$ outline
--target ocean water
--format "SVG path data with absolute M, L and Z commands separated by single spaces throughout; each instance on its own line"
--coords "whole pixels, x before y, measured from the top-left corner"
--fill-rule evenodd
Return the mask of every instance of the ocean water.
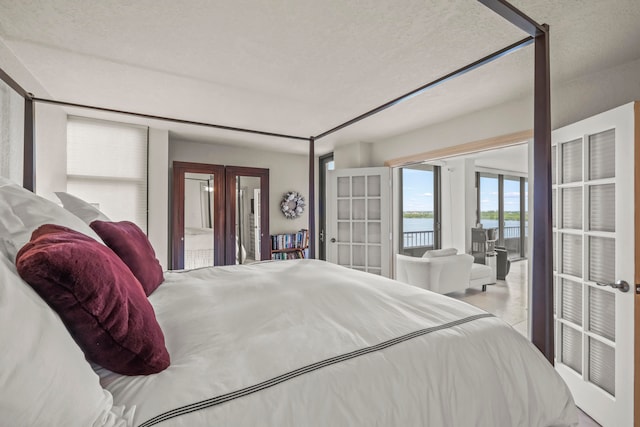
M 433 231 L 433 218 L 403 218 L 403 232 L 426 231 Z
M 403 218 L 403 232 L 426 231 L 433 231 L 433 218 Z M 498 220 L 483 220 L 482 223 L 484 228 L 498 228 Z M 505 221 L 505 227 L 519 227 L 519 221 Z

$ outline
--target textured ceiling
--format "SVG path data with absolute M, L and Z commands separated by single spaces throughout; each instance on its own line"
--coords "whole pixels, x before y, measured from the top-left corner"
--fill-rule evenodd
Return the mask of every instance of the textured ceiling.
M 0 37 L 49 92 L 38 96 L 146 113 L 303 136 L 316 135 L 397 96 L 526 36 L 475 0 L 331 1 L 291 0 L 248 1 L 244 0 L 155 0 L 87 2 L 83 0 L 18 1 L 0 0 Z M 538 22 L 551 24 L 552 79 L 558 82 L 640 58 L 640 0 L 599 1 L 513 0 L 514 4 Z M 532 48 L 527 48 L 343 131 L 321 144 L 320 152 L 329 150 L 333 144 L 357 141 L 371 142 L 525 95 L 532 90 Z M 163 124 L 179 137 L 197 139 L 213 138 L 238 144 L 267 144 L 275 149 L 304 152 L 307 144 L 190 127 Z

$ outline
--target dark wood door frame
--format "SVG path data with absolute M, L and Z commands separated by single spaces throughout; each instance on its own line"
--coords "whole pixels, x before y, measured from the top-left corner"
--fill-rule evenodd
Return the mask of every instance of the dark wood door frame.
M 271 259 L 271 245 L 269 227 L 269 169 L 247 167 L 231 166 L 226 166 L 225 171 L 226 192 L 227 198 L 226 203 L 226 243 L 225 241 L 226 253 L 225 260 L 227 265 L 232 265 L 236 263 L 236 241 L 235 236 L 236 210 L 236 177 L 241 176 L 260 177 L 260 186 L 261 192 L 260 200 L 261 254 L 261 260 L 266 260 Z
M 214 233 L 212 237 L 214 244 L 214 265 L 224 265 L 225 261 L 224 219 L 225 193 L 225 166 L 217 165 L 174 161 L 172 177 L 172 213 L 171 234 L 172 238 L 171 247 L 171 269 L 184 269 L 184 229 L 185 173 L 194 173 L 210 174 L 214 176 L 214 204 L 215 208 L 214 219 Z
M 434 249 L 442 249 L 442 187 L 441 166 L 433 165 L 434 189 L 434 226 Z
M 319 223 L 320 227 L 319 238 L 319 259 L 326 260 L 326 244 L 327 222 L 327 213 L 326 211 L 327 201 L 326 180 L 327 164 L 328 163 L 334 160 L 334 155 L 333 152 L 319 157 L 319 201 Z
M 270 259 L 269 218 L 269 169 L 217 165 L 174 161 L 173 165 L 172 200 L 172 222 L 171 265 L 172 269 L 184 269 L 184 209 L 185 191 L 184 182 L 186 173 L 197 173 L 210 174 L 214 176 L 214 203 L 215 207 L 214 220 L 214 265 L 227 265 L 236 263 L 235 252 L 235 234 L 236 206 L 235 196 L 236 176 L 251 176 L 260 178 L 261 194 L 261 260 Z

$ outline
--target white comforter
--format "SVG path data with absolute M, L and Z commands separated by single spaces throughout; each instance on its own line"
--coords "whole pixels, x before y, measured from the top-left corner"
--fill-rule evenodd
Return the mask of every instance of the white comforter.
M 504 322 L 462 302 L 394 281 L 314 260 L 295 260 L 167 273 L 165 282 L 149 297 L 164 333 L 172 365 L 162 373 L 145 377 L 126 377 L 101 370 L 102 384 L 113 394 L 116 405 L 136 405 L 134 425 L 148 426 L 495 426 L 556 426 L 577 424 L 576 408 L 566 386 L 543 356 L 524 338 Z

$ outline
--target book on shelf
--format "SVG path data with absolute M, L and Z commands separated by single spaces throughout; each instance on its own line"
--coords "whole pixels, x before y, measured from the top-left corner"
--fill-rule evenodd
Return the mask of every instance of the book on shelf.
M 295 233 L 290 233 L 271 235 L 271 258 L 274 260 L 289 259 L 308 258 L 308 230 L 302 229 Z

